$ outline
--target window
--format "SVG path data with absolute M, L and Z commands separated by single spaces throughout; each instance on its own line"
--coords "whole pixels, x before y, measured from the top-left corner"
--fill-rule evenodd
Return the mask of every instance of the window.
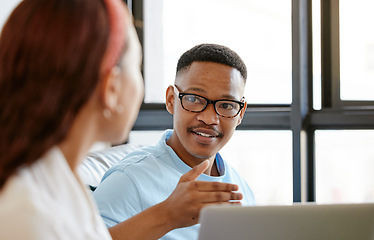
M 370 30 L 374 21 L 374 16 L 372 13 L 374 10 L 374 2 L 370 0 L 344 1 L 339 2 L 340 40 L 340 65 L 341 87 L 341 100 L 374 100 L 374 32 Z
M 373 150 L 374 134 L 374 130 L 317 130 L 316 135 L 316 200 L 318 203 L 369 202 L 374 202 L 374 154 Z

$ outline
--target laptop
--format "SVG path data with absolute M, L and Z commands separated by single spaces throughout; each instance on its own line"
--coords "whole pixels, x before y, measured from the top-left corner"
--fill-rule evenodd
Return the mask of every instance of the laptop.
M 321 205 L 320 204 L 301 204 L 282 206 L 225 206 L 213 205 L 202 209 L 200 216 L 200 220 L 201 226 L 199 232 L 199 240 L 374 240 L 374 204 L 341 204 Z

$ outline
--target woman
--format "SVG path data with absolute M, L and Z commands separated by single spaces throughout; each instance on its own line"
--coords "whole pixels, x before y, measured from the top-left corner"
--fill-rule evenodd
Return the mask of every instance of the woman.
M 120 0 L 23 0 L 11 15 L 3 29 L 0 39 L 0 217 L 0 239 L 112 239 L 157 239 L 172 229 L 197 224 L 200 209 L 207 204 L 230 201 L 222 195 L 232 194 L 232 190 L 236 190 L 236 186 L 229 184 L 196 184 L 195 180 L 207 167 L 208 163 L 204 162 L 183 176 L 172 195 L 162 203 L 156 205 L 108 230 L 102 222 L 94 204 L 77 174 L 77 167 L 92 144 L 98 141 L 121 142 L 126 138 L 136 118 L 143 96 L 142 78 L 140 73 L 141 53 L 140 45 L 126 8 Z

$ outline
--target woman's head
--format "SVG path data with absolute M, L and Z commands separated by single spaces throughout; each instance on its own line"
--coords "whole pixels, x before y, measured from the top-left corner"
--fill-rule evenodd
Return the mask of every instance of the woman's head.
M 1 126 L 0 139 L 0 187 L 4 184 L 7 178 L 20 166 L 34 162 L 48 149 L 64 140 L 74 120 L 79 112 L 92 96 L 100 85 L 114 69 L 119 68 L 122 76 L 126 76 L 125 70 L 121 64 L 123 55 L 127 50 L 127 35 L 129 23 L 129 16 L 123 4 L 118 0 L 23 0 L 13 12 L 4 27 L 0 37 L 0 122 Z M 104 100 L 103 107 L 107 105 Z

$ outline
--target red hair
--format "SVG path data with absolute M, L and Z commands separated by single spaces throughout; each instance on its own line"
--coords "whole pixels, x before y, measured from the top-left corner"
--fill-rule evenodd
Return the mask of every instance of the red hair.
M 107 48 L 110 30 L 110 23 L 104 2 L 100 0 L 23 0 L 13 12 L 4 27 L 0 39 L 0 189 L 4 185 L 8 178 L 13 175 L 20 166 L 29 165 L 36 161 L 49 149 L 64 140 L 78 112 L 91 96 L 99 81 L 101 75 L 100 71 Z

